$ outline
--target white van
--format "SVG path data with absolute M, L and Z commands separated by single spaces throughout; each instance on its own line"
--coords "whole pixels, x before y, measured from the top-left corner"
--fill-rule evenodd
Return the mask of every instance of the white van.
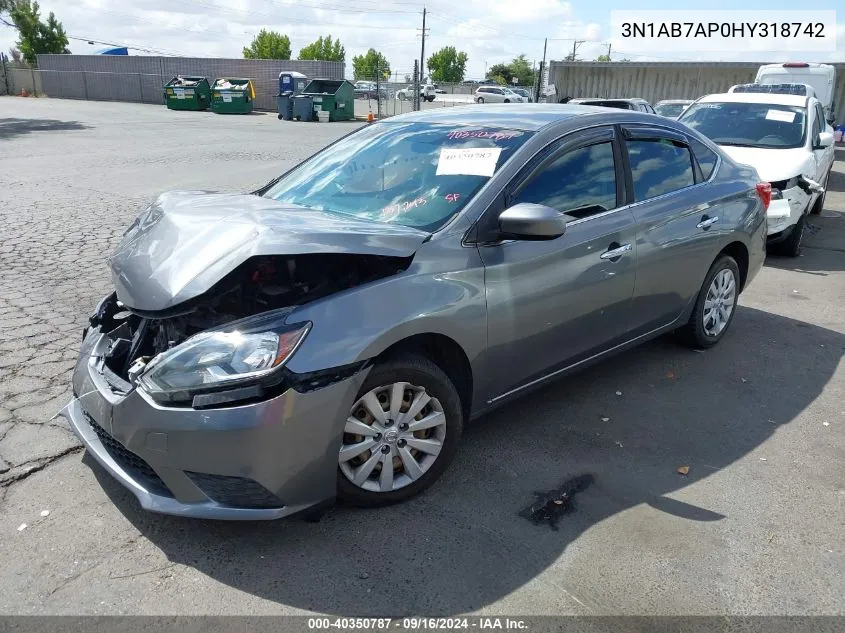
M 834 98 L 835 82 L 835 69 L 832 65 L 817 63 L 795 62 L 762 65 L 756 75 L 755 84 L 807 84 L 812 87 L 816 98 L 822 103 L 827 120 L 832 126 L 834 122 L 835 108 Z

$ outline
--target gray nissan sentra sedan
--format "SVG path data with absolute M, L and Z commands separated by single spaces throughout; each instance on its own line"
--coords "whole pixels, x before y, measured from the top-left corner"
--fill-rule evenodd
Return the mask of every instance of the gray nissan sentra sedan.
M 193 191 L 162 194 L 128 229 L 110 261 L 116 291 L 101 300 L 90 319 L 73 379 L 74 398 L 64 412 L 91 454 L 149 510 L 186 516 L 225 519 L 272 519 L 315 508 L 337 497 L 357 505 L 376 506 L 402 501 L 432 485 L 452 461 L 466 422 L 565 373 L 669 331 L 698 348 L 712 347 L 725 335 L 735 314 L 738 296 L 758 272 L 765 257 L 765 212 L 771 192 L 752 169 L 732 162 L 713 143 L 681 124 L 655 115 L 586 106 L 513 104 L 458 107 L 399 116 L 358 129 L 254 193 L 241 195 Z

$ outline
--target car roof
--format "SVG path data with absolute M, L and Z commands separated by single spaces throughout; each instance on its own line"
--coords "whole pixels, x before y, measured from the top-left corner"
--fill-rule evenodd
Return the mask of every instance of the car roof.
M 727 102 L 744 103 L 753 103 L 788 106 L 799 107 L 806 107 L 808 102 L 808 97 L 796 95 L 769 93 L 721 93 L 715 94 L 707 95 L 699 99 L 697 103 Z
M 631 111 L 585 105 L 532 103 L 518 103 L 516 104 L 486 104 L 424 110 L 399 115 L 383 120 L 378 124 L 389 124 L 393 122 L 410 122 L 443 123 L 458 125 L 475 125 L 487 127 L 497 127 L 527 131 L 537 131 L 552 124 L 581 117 L 634 116 L 636 121 L 653 122 L 661 119 L 656 115 L 641 113 Z
M 693 100 L 685 99 L 671 99 L 667 100 L 661 100 L 654 105 L 669 104 L 689 104 L 693 103 Z

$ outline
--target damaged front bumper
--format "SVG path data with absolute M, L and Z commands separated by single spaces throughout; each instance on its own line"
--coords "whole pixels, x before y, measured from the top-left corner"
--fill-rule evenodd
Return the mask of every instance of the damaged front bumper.
M 196 518 L 246 520 L 273 519 L 291 515 L 333 499 L 336 489 L 337 457 L 347 413 L 367 372 L 366 368 L 333 381 L 325 381 L 316 387 L 292 386 L 259 402 L 219 408 L 166 407 L 157 403 L 140 389 L 124 390 L 110 382 L 108 372 L 101 361 L 109 346 L 108 337 L 93 326 L 86 334 L 73 377 L 74 398 L 63 411 L 77 436 L 101 465 L 137 497 L 142 507 L 150 511 Z
M 772 199 L 767 210 L 767 234 L 770 242 L 775 242 L 788 237 L 793 228 L 810 204 L 811 196 L 799 187 L 795 187 L 782 191 L 782 198 Z

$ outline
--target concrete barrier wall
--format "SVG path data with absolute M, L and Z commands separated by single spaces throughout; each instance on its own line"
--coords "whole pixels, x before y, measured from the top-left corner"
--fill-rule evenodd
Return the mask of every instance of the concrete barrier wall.
M 734 84 L 752 82 L 760 65 L 767 62 L 750 63 L 718 62 L 643 62 L 554 62 L 550 63 L 549 82 L 555 85 L 558 97 L 641 97 L 652 103 L 665 99 L 694 99 L 707 94 L 724 92 Z M 835 102 L 838 122 L 845 122 L 845 63 L 836 64 L 836 79 Z
M 252 79 L 256 90 L 256 109 L 275 110 L 279 71 L 286 70 L 302 72 L 311 78 L 323 78 L 342 79 L 345 73 L 345 62 L 262 60 L 168 57 L 87 55 L 50 55 L 38 55 L 39 73 L 47 83 L 45 91 L 49 97 L 125 101 L 149 103 L 164 103 L 161 92 L 164 84 L 176 75 L 196 75 L 208 77 L 210 82 L 219 77 L 243 77 Z

